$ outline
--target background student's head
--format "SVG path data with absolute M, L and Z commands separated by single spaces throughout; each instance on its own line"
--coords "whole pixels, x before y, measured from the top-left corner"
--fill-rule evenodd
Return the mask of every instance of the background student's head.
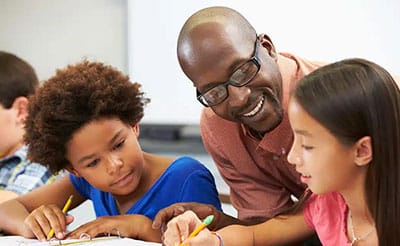
M 30 64 L 13 54 L 2 51 L 0 51 L 0 132 L 0 158 L 12 154 L 23 145 L 24 122 L 27 115 L 28 97 L 34 93 L 39 82 L 36 73 Z

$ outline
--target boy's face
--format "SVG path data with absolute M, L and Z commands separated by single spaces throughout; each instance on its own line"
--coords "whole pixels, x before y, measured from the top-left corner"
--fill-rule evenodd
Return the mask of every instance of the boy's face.
M 23 135 L 24 131 L 23 126 L 23 120 L 20 113 L 18 108 L 13 104 L 12 108 L 7 109 L 2 105 L 0 103 L 0 158 L 3 158 L 12 154 L 20 148 L 23 144 Z
M 137 140 L 138 132 L 138 126 L 130 126 L 117 119 L 102 119 L 93 121 L 78 130 L 67 145 L 67 158 L 73 167 L 66 168 L 76 176 L 83 177 L 92 185 L 102 191 L 109 192 L 115 196 L 123 196 L 134 193 L 139 190 L 143 182 L 141 181 L 146 171 L 146 167 L 143 157 L 142 151 Z

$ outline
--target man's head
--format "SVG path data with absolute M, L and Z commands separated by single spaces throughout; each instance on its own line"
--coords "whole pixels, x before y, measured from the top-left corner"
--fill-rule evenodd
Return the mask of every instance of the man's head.
M 27 118 L 28 97 L 34 93 L 36 88 L 38 85 L 38 79 L 34 70 L 27 62 L 12 54 L 6 52 L 0 51 L 0 140 L 0 158 L 13 154 L 19 148 L 23 145 L 24 123 L 26 116 Z
M 198 92 L 198 98 L 202 103 L 210 106 L 216 114 L 225 119 L 241 123 L 258 132 L 267 132 L 275 128 L 282 120 L 283 111 L 281 106 L 282 90 L 282 78 L 277 63 L 277 54 L 271 41 L 267 35 L 257 35 L 256 31 L 244 17 L 234 10 L 224 7 L 209 7 L 201 10 L 192 15 L 183 26 L 178 39 L 177 53 L 179 62 L 184 72 L 192 81 Z

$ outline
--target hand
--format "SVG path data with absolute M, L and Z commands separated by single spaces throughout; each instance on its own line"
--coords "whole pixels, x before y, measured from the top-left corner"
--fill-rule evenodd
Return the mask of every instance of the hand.
M 196 246 L 197 245 L 206 245 L 210 246 L 215 245 L 219 246 L 219 240 L 216 236 L 212 235 L 210 231 L 205 227 L 196 237 L 188 238 L 189 234 L 198 226 L 203 222 L 198 218 L 194 212 L 190 211 L 187 211 L 180 215 L 179 215 L 168 222 L 167 229 L 163 235 L 163 244 L 167 246 L 175 246 L 184 243 L 184 245 Z
M 159 230 L 155 230 L 151 228 L 152 221 L 147 217 L 143 215 L 133 214 L 126 214 L 128 215 L 106 216 L 100 217 L 79 227 L 73 231 L 69 233 L 68 238 L 79 238 L 82 233 L 87 234 L 91 239 L 101 234 L 109 234 L 118 235 L 122 237 L 128 237 L 148 241 L 161 242 L 161 234 Z
M 163 233 L 166 229 L 166 225 L 168 221 L 177 216 L 183 213 L 188 210 L 192 211 L 201 219 L 203 219 L 209 215 L 214 215 L 214 219 L 211 225 L 207 226 L 213 230 L 217 228 L 223 218 L 225 214 L 217 210 L 214 206 L 210 205 L 192 202 L 188 203 L 176 203 L 165 208 L 159 211 L 155 217 L 152 225 L 153 229 L 161 229 Z
M 49 232 L 53 227 L 55 235 L 59 239 L 63 239 L 66 235 L 66 225 L 70 224 L 74 220 L 73 216 L 66 216 L 58 206 L 52 204 L 50 205 L 43 205 L 38 208 L 34 210 L 25 218 L 24 223 L 24 231 L 23 236 L 28 237 L 34 236 L 41 241 L 45 241 Z

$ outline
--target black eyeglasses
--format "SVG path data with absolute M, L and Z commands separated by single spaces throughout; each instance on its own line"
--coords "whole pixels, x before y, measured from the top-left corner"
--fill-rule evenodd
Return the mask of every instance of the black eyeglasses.
M 260 69 L 260 64 L 258 56 L 258 38 L 256 38 L 255 44 L 254 55 L 247 61 L 235 70 L 230 77 L 229 80 L 224 83 L 218 85 L 209 89 L 203 93 L 200 93 L 197 89 L 196 92 L 197 96 L 197 100 L 201 103 L 206 107 L 209 107 L 217 105 L 223 102 L 229 95 L 228 91 L 227 86 L 230 85 L 237 87 L 241 87 L 247 85 L 257 74 Z

